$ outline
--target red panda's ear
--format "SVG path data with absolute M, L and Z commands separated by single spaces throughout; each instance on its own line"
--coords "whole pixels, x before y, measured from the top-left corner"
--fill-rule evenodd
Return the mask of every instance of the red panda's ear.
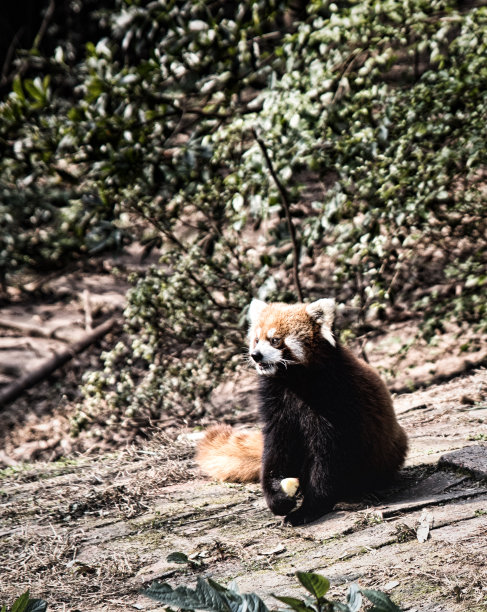
M 335 317 L 335 299 L 320 299 L 311 303 L 306 306 L 306 311 L 308 315 L 321 325 L 321 331 L 322 335 L 332 346 L 336 347 L 336 341 L 333 334 L 333 328 Z
M 262 311 L 267 305 L 264 301 L 254 298 L 251 302 L 249 308 L 248 315 L 251 325 L 255 324 L 260 315 Z

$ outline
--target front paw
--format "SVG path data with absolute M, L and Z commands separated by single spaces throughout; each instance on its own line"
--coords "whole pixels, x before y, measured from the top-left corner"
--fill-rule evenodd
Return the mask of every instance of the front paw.
M 329 512 L 333 510 L 333 505 L 325 505 L 319 510 L 315 510 L 307 508 L 302 506 L 295 511 L 285 516 L 284 523 L 289 525 L 294 526 L 302 525 L 311 523 L 317 520 Z
M 266 501 L 269 508 L 273 514 L 282 516 L 287 515 L 295 508 L 296 504 L 296 499 L 288 496 L 283 493 L 281 494 L 275 494 L 272 496 L 267 496 Z
M 313 514 L 309 515 L 299 509 L 286 515 L 284 519 L 284 524 L 292 526 L 297 526 L 304 525 L 310 523 L 320 517 Z

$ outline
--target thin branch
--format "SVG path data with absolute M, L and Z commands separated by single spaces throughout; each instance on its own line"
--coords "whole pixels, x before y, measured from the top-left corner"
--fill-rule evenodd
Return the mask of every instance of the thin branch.
M 46 330 L 39 326 L 27 323 L 20 321 L 16 321 L 6 318 L 0 317 L 0 328 L 10 329 L 19 331 L 26 335 L 33 337 L 53 338 L 55 330 Z
M 170 241 L 178 247 L 181 252 L 188 254 L 188 248 L 178 239 L 176 235 L 156 219 L 150 216 L 141 208 L 132 207 L 138 212 Z M 216 308 L 220 310 L 224 310 L 225 306 L 217 302 L 205 283 L 201 281 L 189 270 L 187 270 L 187 274 L 200 289 L 205 293 Z
M 56 1 L 54 0 L 50 0 L 43 18 L 40 28 L 35 37 L 31 49 L 38 50 L 46 32 L 50 22 L 54 14 Z M 0 87 L 4 87 L 9 79 L 8 70 L 11 64 L 16 47 L 24 28 L 22 27 L 17 33 L 12 41 L 7 53 L 2 70 L 2 73 L 0 81 Z M 22 61 L 15 75 L 16 76 L 23 76 L 29 65 L 29 59 Z
M 42 23 L 33 43 L 33 49 L 38 49 L 47 30 L 47 28 L 53 16 L 55 8 L 55 0 L 50 0 L 50 1 L 43 19 Z
M 25 28 L 23 25 L 16 33 L 13 38 L 10 44 L 4 60 L 0 84 L 2 87 L 6 84 L 8 79 L 7 75 L 18 43 L 22 35 Z
M 254 136 L 264 156 L 267 167 L 278 190 L 285 213 L 293 250 L 293 270 L 294 282 L 298 296 L 299 301 L 303 303 L 303 295 L 299 275 L 299 249 L 296 237 L 296 231 L 292 219 L 290 208 L 290 202 L 287 192 L 276 173 L 264 142 L 258 135 L 255 129 L 253 129 Z

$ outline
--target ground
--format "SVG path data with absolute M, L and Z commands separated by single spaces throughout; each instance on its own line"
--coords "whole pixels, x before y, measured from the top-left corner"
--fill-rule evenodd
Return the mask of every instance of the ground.
M 223 484 L 202 480 L 194 464 L 192 435 L 182 434 L 177 441 L 160 435 L 142 448 L 134 448 L 104 456 L 14 467 L 3 471 L 0 487 L 1 591 L 4 600 L 26 590 L 49 601 L 52 610 L 156 610 L 157 606 L 138 591 L 156 579 L 174 584 L 194 585 L 196 576 L 209 576 L 225 584 L 235 578 L 242 592 L 256 591 L 272 607 L 272 593 L 295 595 L 300 592 L 294 574 L 298 570 L 314 570 L 332 579 L 332 594 L 341 597 L 350 581 L 387 591 L 405 610 L 446 612 L 487 610 L 487 473 L 485 440 L 487 436 L 485 394 L 487 379 L 485 369 L 467 375 L 417 392 L 398 396 L 395 403 L 399 419 L 409 434 L 411 447 L 408 462 L 396 486 L 378 497 L 337 507 L 335 511 L 312 525 L 296 528 L 287 527 L 267 511 L 258 485 Z M 167 562 L 167 556 L 175 551 L 186 553 L 193 563 L 188 566 Z M 457 449 L 469 449 L 470 456 L 449 455 Z M 417 540 L 420 525 L 426 540 Z
M 69 436 L 70 407 L 77 397 L 77 385 L 84 369 L 97 366 L 100 351 L 118 339 L 116 331 L 10 405 L 2 412 L 0 491 L 0 604 L 10 602 L 26 589 L 49 602 L 49 610 L 72 611 L 163 610 L 139 592 L 154 580 L 194 586 L 197 576 L 210 577 L 224 584 L 236 579 L 241 592 L 256 592 L 273 608 L 280 607 L 271 595 L 303 595 L 295 577 L 296 570 L 313 570 L 332 579 L 331 595 L 343 601 L 349 582 L 386 591 L 405 610 L 447 612 L 487 610 L 487 373 L 481 344 L 471 343 L 475 350 L 464 352 L 454 334 L 444 334 L 429 346 L 418 341 L 408 353 L 398 350 L 416 335 L 412 323 L 398 323 L 370 340 L 365 348 L 370 361 L 379 368 L 393 390 L 397 417 L 409 435 L 410 453 L 400 478 L 391 489 L 352 504 L 343 504 L 311 526 L 289 528 L 267 510 L 258 485 L 220 484 L 203 479 L 194 463 L 193 424 L 164 420 L 131 436 L 129 429 L 109 439 L 95 435 L 78 440 Z M 41 337 L 11 327 L 2 340 L 1 361 L 6 379 L 16 366 L 17 375 L 33 367 L 32 359 L 44 355 L 46 342 L 69 342 L 86 332 L 87 295 L 92 305 L 94 324 L 120 311 L 124 286 L 101 269 L 86 291 L 86 274 L 73 283 L 73 276 L 53 284 L 51 305 L 44 300 L 26 306 L 21 300 L 1 313 L 3 318 L 56 331 Z M 246 371 L 219 388 L 218 401 L 202 423 L 223 419 L 238 426 L 255 426 L 254 376 Z M 190 564 L 177 564 L 166 559 L 172 551 L 187 554 Z M 64 286 L 64 300 L 61 311 L 56 297 Z M 64 327 L 58 325 L 63 313 Z

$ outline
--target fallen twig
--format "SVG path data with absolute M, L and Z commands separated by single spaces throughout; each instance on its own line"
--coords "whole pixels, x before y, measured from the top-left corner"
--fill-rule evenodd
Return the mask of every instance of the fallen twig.
M 52 338 L 55 330 L 45 330 L 40 327 L 36 325 L 31 324 L 4 318 L 0 318 L 0 327 L 19 331 L 29 336 L 33 337 L 37 337 Z
M 79 341 L 71 345 L 66 349 L 56 354 L 42 363 L 37 369 L 23 376 L 17 381 L 9 385 L 0 392 L 0 410 L 20 396 L 24 391 L 45 379 L 54 371 L 69 361 L 77 354 L 81 352 L 106 334 L 118 323 L 118 319 L 113 317 L 98 326 L 91 332 L 82 337 Z

